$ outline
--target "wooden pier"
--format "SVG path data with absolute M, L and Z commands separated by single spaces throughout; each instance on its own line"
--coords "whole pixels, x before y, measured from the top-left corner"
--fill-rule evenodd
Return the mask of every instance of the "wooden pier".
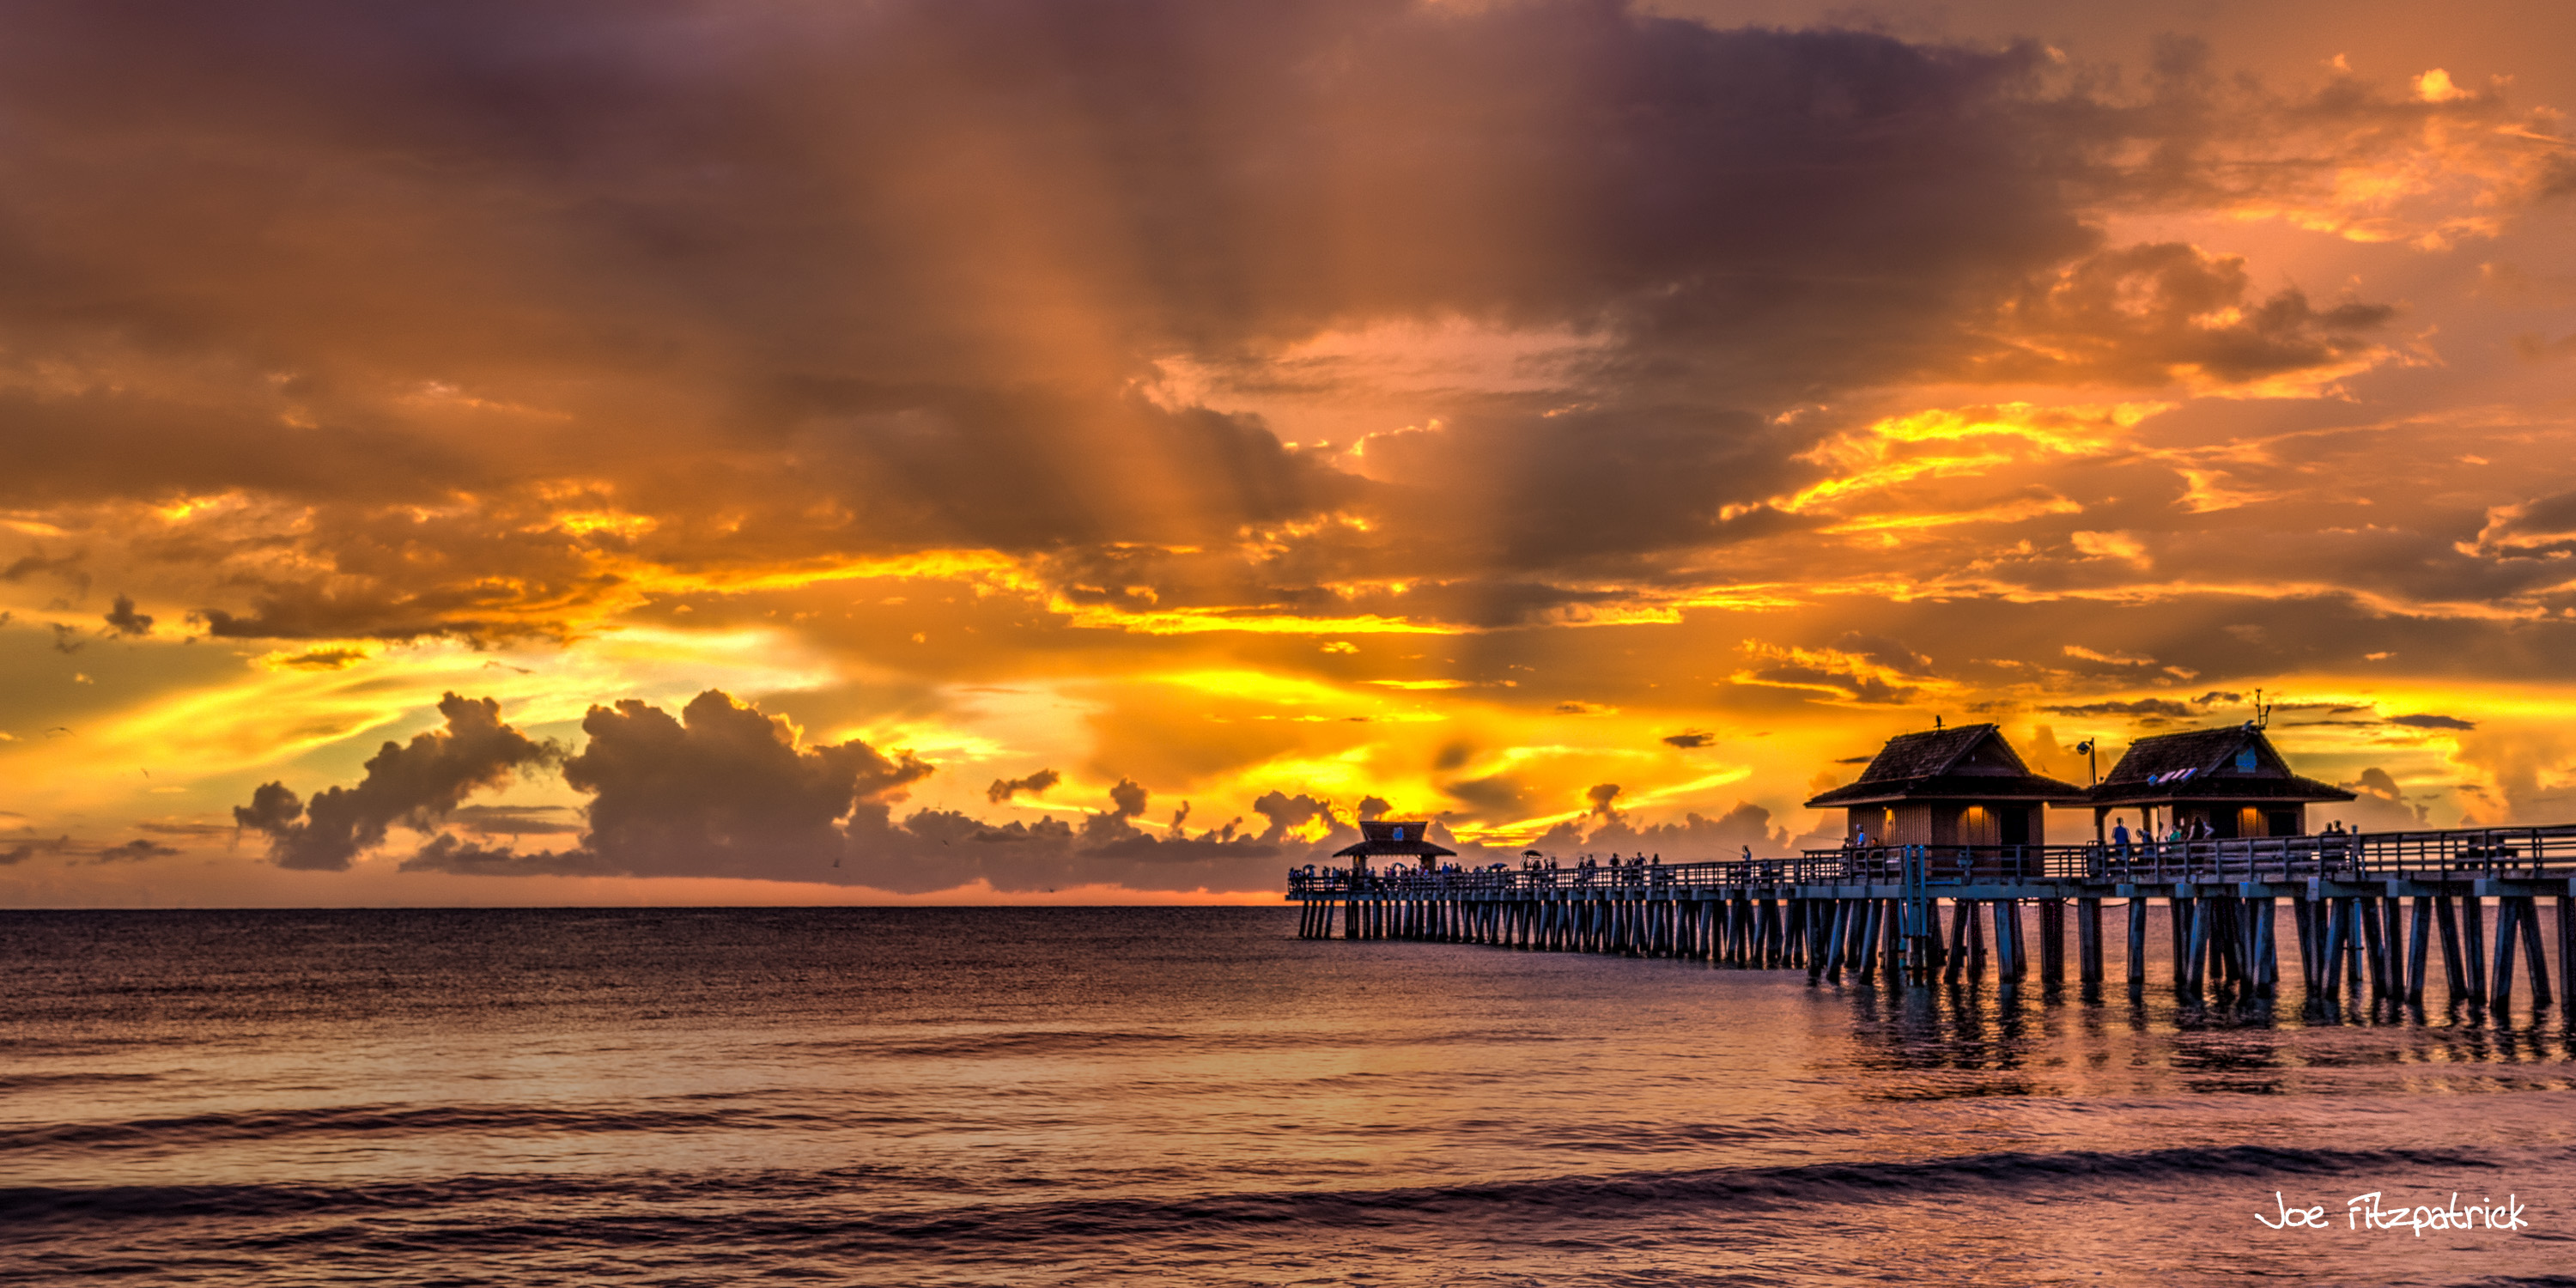
M 2170 936 L 2170 989 L 2184 1003 L 2272 998 L 2280 985 L 2284 912 L 2308 1003 L 2326 1009 L 2422 1006 L 2437 961 L 2447 1004 L 2507 1012 L 2519 981 L 2536 1008 L 2576 998 L 2576 826 L 2271 837 L 2111 846 L 1890 846 L 1807 852 L 1798 858 L 1441 871 L 1436 864 L 1372 872 L 1364 856 L 1346 868 L 1291 870 L 1287 897 L 1302 906 L 1302 938 L 1395 939 L 1685 959 L 1744 969 L 1805 970 L 1810 981 L 1919 986 L 1990 978 L 2003 987 L 2065 988 L 2070 961 L 2084 995 L 2095 998 L 2116 977 L 2136 997 L 2148 987 L 2148 935 Z M 2104 937 L 2106 905 L 2120 909 L 2111 940 Z M 2539 906 L 2556 903 L 2546 931 Z

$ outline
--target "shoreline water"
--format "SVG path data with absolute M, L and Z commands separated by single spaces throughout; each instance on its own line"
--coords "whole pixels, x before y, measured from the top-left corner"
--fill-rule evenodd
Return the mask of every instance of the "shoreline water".
M 2443 1284 L 2546 1274 L 2576 1223 L 2576 1073 L 2562 1023 L 2311 1023 L 2038 998 L 2034 990 L 1809 988 L 1803 977 L 1672 962 L 1425 944 L 1297 941 L 1294 909 L 736 909 L 0 914 L 0 962 L 18 984 L 0 1010 L 9 1096 L 0 1105 L 0 1214 L 33 1277 L 244 1283 L 359 1276 L 390 1283 L 736 1280 L 775 1274 L 915 1283 L 1150 1281 L 1225 1283 L 1838 1282 L 2289 1278 Z M 2527 1232 L 2265 1230 L 2277 1190 L 2331 1204 L 2377 1189 L 2391 1206 L 2511 1190 L 2526 1207 Z

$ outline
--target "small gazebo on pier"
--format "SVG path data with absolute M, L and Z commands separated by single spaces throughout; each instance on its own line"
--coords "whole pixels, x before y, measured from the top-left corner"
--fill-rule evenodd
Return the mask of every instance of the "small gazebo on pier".
M 2123 808 L 2136 809 L 2145 840 L 2179 826 L 2191 831 L 2205 823 L 2208 838 L 2223 839 L 2301 836 L 2309 833 L 2304 809 L 2309 804 L 2355 800 L 2355 793 L 2293 773 L 2257 724 L 2181 732 L 2138 739 L 2091 794 L 2097 836 L 2110 815 Z
M 1890 739 L 1853 784 L 1825 792 L 1805 802 L 1808 808 L 1847 808 L 1846 842 L 1850 844 L 2019 847 L 2045 844 L 2045 807 L 2052 802 L 2072 805 L 2086 800 L 2085 788 L 2031 773 L 1994 724 L 1986 723 L 1900 735 Z
M 1432 843 L 1427 839 L 1428 823 L 1420 820 L 1378 820 L 1359 822 L 1363 840 L 1334 853 L 1334 857 L 1354 860 L 1354 867 L 1366 869 L 1371 859 L 1411 859 L 1417 866 L 1430 867 L 1439 858 L 1454 856 L 1455 851 Z

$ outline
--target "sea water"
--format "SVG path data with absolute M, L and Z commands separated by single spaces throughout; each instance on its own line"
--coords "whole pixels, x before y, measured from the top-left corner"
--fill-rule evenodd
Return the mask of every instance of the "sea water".
M 2556 1011 L 2495 1019 L 2429 1014 L 2305 1019 L 2292 981 L 2272 1009 L 2177 1008 L 2159 987 L 2139 1005 L 1984 986 L 1893 989 L 1673 961 L 1398 942 L 1300 941 L 1287 908 L 0 912 L 0 1281 L 223 1284 L 860 1283 L 904 1284 L 2189 1283 L 2568 1283 L 2576 1271 L 2576 1067 Z M 2506 1229 L 2376 1225 L 2351 1200 L 2375 1192 L 2380 1210 L 2520 1204 Z M 2323 1219 L 2273 1229 L 2284 1211 L 2320 1209 Z

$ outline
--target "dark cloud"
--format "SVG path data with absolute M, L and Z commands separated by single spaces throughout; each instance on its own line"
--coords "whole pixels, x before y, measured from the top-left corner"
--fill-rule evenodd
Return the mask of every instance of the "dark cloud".
M 1592 786 L 1585 792 L 1590 815 L 1605 819 L 1615 819 L 1620 816 L 1614 804 L 1622 789 L 1618 784 L 1603 783 Z
M 888 757 L 861 741 L 803 747 L 785 722 L 711 690 L 688 703 L 678 718 L 634 699 L 591 711 L 583 723 L 589 742 L 562 764 L 566 782 L 591 796 L 578 846 L 525 852 L 441 832 L 403 862 L 402 870 L 485 876 L 717 876 L 862 885 L 913 893 L 983 880 L 1010 892 L 1098 883 L 1143 888 L 1238 889 L 1275 882 L 1290 830 L 1324 819 L 1327 845 L 1347 843 L 1330 803 L 1275 792 L 1256 803 L 1271 825 L 1261 838 L 1242 834 L 1240 819 L 1194 833 L 1183 830 L 1191 811 L 1185 802 L 1159 837 L 1134 825 L 1151 801 L 1147 788 L 1124 778 L 1111 790 L 1111 809 L 1083 816 L 1079 826 L 1052 818 L 995 825 L 952 811 L 923 810 L 895 823 L 887 806 L 932 769 L 907 755 Z M 555 807 L 463 806 L 443 815 L 482 836 L 570 832 L 574 825 Z M 236 813 L 244 826 L 274 833 L 294 829 L 300 806 L 282 785 L 271 783 Z
M 2386 724 L 2421 729 L 2468 731 L 2478 727 L 2474 722 L 2445 715 L 2431 714 L 2414 714 L 2389 717 Z
M 1766 654 L 1757 652 L 1757 656 L 1774 659 L 1738 674 L 1735 681 L 1783 688 L 1812 690 L 1848 702 L 1872 705 L 1906 705 L 1921 691 L 1918 686 L 1894 684 L 1880 676 L 1868 673 L 1840 659 L 1776 652 Z
M 2194 377 L 2229 386 L 2302 371 L 2331 369 L 2374 350 L 2369 337 L 2395 314 L 2389 306 L 2347 302 L 2319 310 L 2296 287 L 2253 299 L 2250 276 L 2241 258 L 2216 256 L 2184 243 L 2157 243 L 2103 251 L 2031 284 L 2001 308 L 1996 329 L 2010 347 L 1979 359 L 1974 369 L 1990 380 L 2064 383 L 2099 380 L 2146 387 Z
M 2190 706 L 2173 700 L 2148 698 L 2144 699 L 2047 706 L 2041 709 L 2051 714 L 2075 716 L 2109 716 L 2158 717 L 2172 719 L 2188 719 L 2200 715 Z
M 0 850 L 0 866 L 13 866 L 39 854 L 63 853 L 72 845 L 68 834 L 51 840 L 23 841 L 5 850 Z
M 438 704 L 446 726 L 414 735 L 408 745 L 387 741 L 365 765 L 366 775 L 355 788 L 327 787 L 306 803 L 280 781 L 258 787 L 250 804 L 233 810 L 238 826 L 269 835 L 273 860 L 282 868 L 344 871 L 360 852 L 383 844 L 390 826 L 399 823 L 425 830 L 462 805 L 471 793 L 505 784 L 514 772 L 561 763 L 562 749 L 550 742 L 533 740 L 501 720 L 499 703 L 493 699 L 470 700 L 449 692 Z
M 323 671 L 344 669 L 366 659 L 369 655 L 362 649 L 343 647 L 313 649 L 277 659 L 276 664 L 294 669 Z
M 77 594 L 86 594 L 92 583 L 91 575 L 80 566 L 86 557 L 86 552 L 78 552 L 65 556 L 49 558 L 39 549 L 11 562 L 4 568 L 0 568 L 0 581 L 19 583 L 34 575 L 48 575 L 73 587 Z
M 138 637 L 149 635 L 155 622 L 152 616 L 138 613 L 130 596 L 120 594 L 115 599 L 111 610 L 103 619 L 110 634 Z
M 1256 799 L 1252 808 L 1269 823 L 1260 839 L 1266 842 L 1279 842 L 1289 833 L 1319 819 L 1333 832 L 1344 829 L 1330 802 L 1301 793 L 1293 795 L 1273 789 Z
M 143 838 L 136 838 L 122 844 L 104 847 L 97 851 L 92 863 L 137 862 L 177 855 L 180 850 Z
M 1663 743 L 1684 750 L 1703 748 L 1714 744 L 1718 739 L 1716 734 L 1698 731 L 1687 731 L 1680 733 L 1666 736 L 1661 739 Z
M 997 779 L 985 790 L 988 800 L 996 804 L 1004 803 L 1023 791 L 1032 795 L 1042 794 L 1061 781 L 1061 774 L 1050 768 L 1042 768 L 1035 773 L 1020 779 Z
M 2474 541 L 2479 552 L 2511 559 L 2541 559 L 2564 556 L 2576 550 L 2576 491 L 2567 491 L 2489 510 L 2486 523 Z
M 803 747 L 789 724 L 710 689 L 688 703 L 677 718 L 638 699 L 590 709 L 582 724 L 589 741 L 562 764 L 566 783 L 590 796 L 581 845 L 562 851 L 523 852 L 486 847 L 442 833 L 402 863 L 403 870 L 479 875 L 723 876 L 806 881 L 854 880 L 839 865 L 864 844 L 885 860 L 917 860 L 918 850 L 891 854 L 906 837 L 886 824 L 886 803 L 933 770 L 907 754 L 889 758 L 862 741 Z M 495 819 L 475 818 L 474 829 L 485 834 L 558 829 L 499 825 Z
M 76 653 L 86 646 L 87 641 L 81 638 L 81 628 L 67 623 L 52 623 L 51 627 L 53 635 L 52 647 L 57 651 L 66 654 Z
M 1116 815 L 1123 818 L 1133 818 L 1143 814 L 1149 801 L 1149 793 L 1145 788 L 1123 777 L 1110 791 Z
M 214 607 L 198 612 L 210 635 L 220 638 L 291 639 L 366 637 L 400 640 L 447 634 L 506 637 L 545 633 L 544 625 L 512 621 L 508 615 L 519 606 L 515 592 L 493 587 L 453 587 L 418 593 L 334 589 L 319 578 L 297 583 L 281 583 L 251 597 L 251 612 L 241 615 Z M 491 617 L 476 611 L 478 607 L 491 610 Z
M 1513 774 L 1496 774 L 1480 778 L 1451 781 L 1442 785 L 1441 790 L 1469 808 L 1469 817 L 1501 821 L 1517 820 L 1541 811 L 1542 805 L 1530 784 Z
M 1596 808 L 1583 819 L 1561 822 L 1531 842 L 1530 847 L 1552 854 L 1595 852 L 1653 854 L 1675 862 L 1735 859 L 1746 846 L 1765 857 L 1785 852 L 1790 842 L 1788 830 L 1771 828 L 1769 810 L 1741 800 L 1732 809 L 1712 820 L 1694 812 L 1674 823 L 1640 825 L 1627 816 L 1606 809 L 1607 801 L 1596 801 Z
M 1929 677 L 1935 674 L 1933 660 L 1900 640 L 1859 632 L 1848 632 L 1835 640 L 1831 647 L 1836 651 L 1864 659 L 1909 677 Z
M 1039 0 L 783 8 L 682 0 L 530 6 L 463 0 L 424 20 L 368 6 L 63 3 L 21 5 L 0 70 L 0 102 L 27 140 L 0 219 L 0 341 L 29 361 L 116 375 L 4 396 L 26 444 L 0 495 L 28 505 L 240 491 L 292 512 L 249 543 L 152 537 L 172 563 L 195 563 L 207 629 L 231 639 L 550 635 L 629 602 L 604 559 L 698 570 L 965 544 L 1065 562 L 1059 593 L 1300 609 L 1370 576 L 1425 583 L 1408 612 L 1488 625 L 1549 619 L 1666 574 L 1656 559 L 1815 528 L 1768 502 L 1818 475 L 1802 454 L 1833 426 L 1781 412 L 1911 378 L 2085 382 L 2252 381 L 2356 360 L 2387 309 L 2255 290 L 2244 264 L 2185 245 L 2105 246 L 2105 209 L 2228 201 L 2332 167 L 2285 158 L 2220 191 L 2181 184 L 2172 161 L 2266 137 L 2254 122 L 2296 113 L 2348 163 L 2441 115 L 2497 111 L 2370 96 L 2234 103 L 2218 78 L 2166 78 L 2126 99 L 2029 43 L 1967 49 L 1855 31 L 1719 30 L 1603 2 L 1454 6 L 1359 0 L 1223 7 L 1159 0 L 1074 11 Z M 1215 404 L 1339 380 L 1280 367 L 1284 348 L 1328 330 L 1455 321 L 1564 340 L 1542 389 L 1438 395 L 1417 428 L 1373 435 L 1363 463 L 1286 445 L 1272 423 Z M 1175 584 L 1088 580 L 1074 566 L 1159 543 Z M 650 523 L 601 527 L 552 522 L 569 477 Z M 1299 527 L 1252 571 L 1221 548 L 1249 531 Z M 1335 509 L 1371 518 L 1368 529 L 1298 526 Z
M 474 876 L 599 876 L 620 875 L 623 869 L 594 852 L 577 849 L 563 852 L 545 851 L 523 854 L 510 849 L 495 849 L 458 839 L 455 835 L 443 833 L 432 838 L 399 866 L 403 872 L 434 872 Z
M 2337 785 L 2356 793 L 2356 800 L 2347 804 L 2315 807 L 2354 826 L 2369 830 L 2416 830 L 2430 827 L 2430 805 L 2434 794 L 2409 794 L 2404 792 L 2394 777 L 2383 768 L 2374 766 L 2364 769 L 2357 780 Z
M 562 806 L 520 806 L 466 805 L 449 812 L 449 821 L 483 836 L 538 834 L 577 834 L 583 829 L 576 810 Z
M 689 702 L 678 718 L 636 699 L 590 710 L 582 725 L 589 742 L 562 766 L 566 783 L 591 795 L 585 848 L 630 874 L 779 876 L 794 873 L 816 880 L 813 868 L 844 853 L 845 837 L 836 825 L 866 804 L 877 809 L 933 768 L 905 754 L 890 758 L 862 741 L 801 747 L 786 723 L 710 689 Z

